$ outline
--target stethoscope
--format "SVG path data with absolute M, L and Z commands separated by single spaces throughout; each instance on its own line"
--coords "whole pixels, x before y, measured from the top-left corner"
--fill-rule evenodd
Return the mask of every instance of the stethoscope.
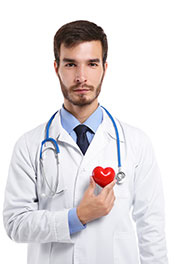
M 58 111 L 55 113 L 54 113 L 48 122 L 46 126 L 46 134 L 45 139 L 41 142 L 40 155 L 40 159 L 42 174 L 44 180 L 47 186 L 50 191 L 50 195 L 51 197 L 64 191 L 64 190 L 57 191 L 59 183 L 59 157 L 60 149 L 57 142 L 54 138 L 50 137 L 49 134 L 50 127 L 54 118 Z M 54 153 L 55 152 L 56 161 L 57 165 L 57 171 L 56 180 L 54 188 L 52 188 L 48 181 L 46 176 L 45 174 L 43 162 L 43 147 L 46 142 L 51 142 L 54 148 L 53 149 Z M 126 177 L 126 174 L 123 172 L 121 164 L 121 160 L 120 143 L 119 134 L 117 126 L 115 121 L 111 114 L 109 113 L 107 109 L 102 106 L 101 106 L 106 112 L 108 116 L 111 120 L 113 124 L 115 131 L 117 142 L 117 151 L 118 167 L 118 171 L 116 174 L 115 179 L 117 180 L 116 184 L 122 184 L 124 181 Z

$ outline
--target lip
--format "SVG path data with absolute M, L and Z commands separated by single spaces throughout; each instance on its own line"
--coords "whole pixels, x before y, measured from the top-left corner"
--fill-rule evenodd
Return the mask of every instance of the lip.
M 84 89 L 86 88 L 82 89 L 75 89 L 74 92 L 79 93 L 85 93 L 90 91 L 90 89 Z

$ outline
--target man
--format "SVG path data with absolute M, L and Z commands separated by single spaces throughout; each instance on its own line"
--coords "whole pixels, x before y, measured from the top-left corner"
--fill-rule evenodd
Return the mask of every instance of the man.
M 54 40 L 54 49 L 55 57 L 54 68 L 59 79 L 64 99 L 64 104 L 60 111 L 46 124 L 40 126 L 22 136 L 16 144 L 12 158 L 6 190 L 4 209 L 4 224 L 10 238 L 18 242 L 28 243 L 28 264 L 54 264 L 58 263 L 71 264 L 120 264 L 136 263 L 149 264 L 166 264 L 167 260 L 164 230 L 164 217 L 163 198 L 160 175 L 149 139 L 139 130 L 115 120 L 118 128 L 120 141 L 122 164 L 126 174 L 126 181 L 122 184 L 117 184 L 115 179 L 103 188 L 96 184 L 92 176 L 92 172 L 95 167 L 100 166 L 104 168 L 111 167 L 117 172 L 118 165 L 115 130 L 109 117 L 99 104 L 98 100 L 103 80 L 107 67 L 107 38 L 102 28 L 93 23 L 86 21 L 77 21 L 66 24 L 57 31 Z M 132 218 L 136 222 L 137 240 L 134 230 Z M 55 148 L 59 158 L 57 165 L 55 158 Z

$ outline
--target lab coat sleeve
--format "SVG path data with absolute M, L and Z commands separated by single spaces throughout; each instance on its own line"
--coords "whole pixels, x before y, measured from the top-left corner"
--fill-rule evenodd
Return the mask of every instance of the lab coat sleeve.
M 82 224 L 77 215 L 77 208 L 73 208 L 69 210 L 68 217 L 69 226 L 70 234 L 71 236 L 74 233 L 79 232 L 84 229 L 85 229 L 87 225 L 86 224 L 84 225 Z
M 70 236 L 69 228 L 68 223 L 68 214 L 69 208 L 62 211 L 58 211 L 38 210 L 38 199 L 36 191 L 36 171 L 32 163 L 30 155 L 26 141 L 25 135 L 20 138 L 15 147 L 13 153 L 9 170 L 9 174 L 6 187 L 5 195 L 4 208 L 3 212 L 5 228 L 9 237 L 17 242 L 36 243 L 44 243 L 53 242 L 68 243 L 72 243 Z
M 164 227 L 165 218 L 164 215 L 164 201 L 161 178 L 154 154 L 152 146 L 149 139 L 142 133 L 142 138 L 138 148 L 138 158 L 136 167 L 135 172 L 135 185 L 134 195 L 133 210 L 132 214 L 136 224 L 141 264 L 168 264 L 165 238 Z

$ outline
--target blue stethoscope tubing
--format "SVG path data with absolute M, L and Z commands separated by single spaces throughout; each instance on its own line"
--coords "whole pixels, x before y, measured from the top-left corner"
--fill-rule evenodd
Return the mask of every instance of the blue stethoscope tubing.
M 114 119 L 107 109 L 105 107 L 101 106 L 105 111 L 111 120 L 113 124 L 115 131 L 117 142 L 117 151 L 118 167 L 118 171 L 116 174 L 117 184 L 122 184 L 126 176 L 124 172 L 122 171 L 121 160 L 120 141 L 118 129 L 116 123 Z M 46 142 L 51 142 L 54 146 L 55 153 L 57 157 L 58 163 L 59 164 L 58 154 L 60 153 L 59 145 L 55 139 L 51 137 L 49 137 L 49 132 L 51 124 L 54 118 L 58 111 L 54 113 L 48 122 L 46 128 L 46 135 L 45 139 L 41 142 L 40 155 L 40 162 L 42 159 L 43 147 Z M 52 194 L 52 196 L 56 194 L 57 192 L 57 186 L 55 186 L 55 190 L 53 191 L 50 186 L 44 173 L 43 171 L 45 182 L 46 180 L 47 185 L 50 190 Z M 58 185 L 58 177 L 60 177 L 57 174 L 57 183 Z M 58 174 L 58 170 L 57 169 L 57 173 Z
M 60 153 L 60 150 L 58 144 L 55 139 L 54 139 L 50 137 L 49 136 L 49 130 L 52 122 L 54 118 L 58 111 L 56 111 L 52 116 L 48 122 L 46 128 L 46 138 L 41 142 L 40 155 L 40 159 L 42 159 L 42 155 L 43 145 L 47 142 L 52 142 L 55 147 L 55 150 L 56 154 Z
M 116 123 L 114 119 L 107 109 L 102 106 L 101 106 L 106 112 L 111 120 L 113 124 L 115 130 L 117 142 L 117 150 L 118 164 L 118 168 L 121 168 L 121 158 L 120 143 L 119 134 L 118 129 Z

